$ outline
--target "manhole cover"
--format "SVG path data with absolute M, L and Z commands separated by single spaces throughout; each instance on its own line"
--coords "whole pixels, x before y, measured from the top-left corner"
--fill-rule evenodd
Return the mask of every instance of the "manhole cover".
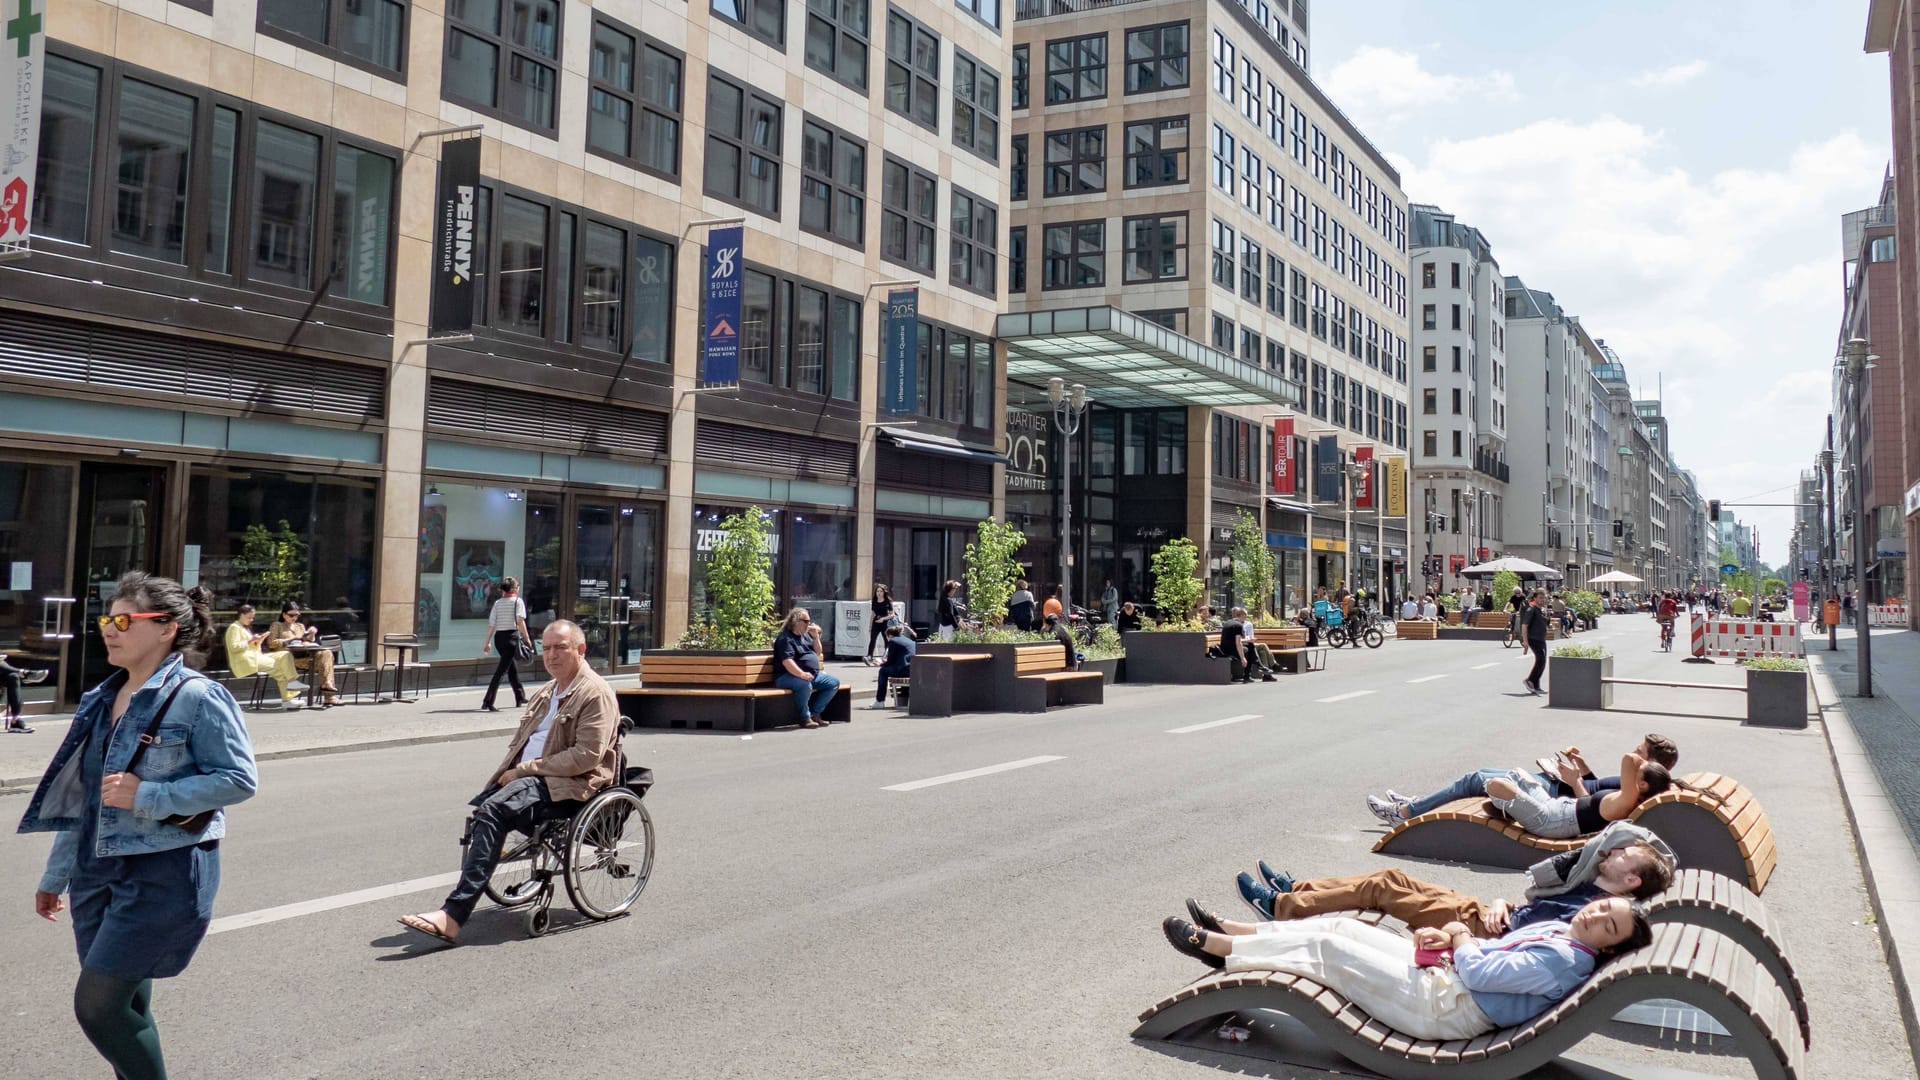
M 1856 664 L 1842 664 L 1837 666 L 1839 671 L 1845 673 L 1857 673 L 1858 669 Z

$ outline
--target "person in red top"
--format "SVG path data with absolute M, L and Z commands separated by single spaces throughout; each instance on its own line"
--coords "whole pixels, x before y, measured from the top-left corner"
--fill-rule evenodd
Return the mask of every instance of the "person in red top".
M 1657 609 L 1656 617 L 1660 627 L 1661 641 L 1663 648 L 1670 649 L 1678 607 L 1672 592 L 1663 593 Z

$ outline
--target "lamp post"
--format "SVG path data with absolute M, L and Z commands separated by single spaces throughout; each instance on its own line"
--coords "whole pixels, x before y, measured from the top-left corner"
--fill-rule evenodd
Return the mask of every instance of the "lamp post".
M 1049 378 L 1048 396 L 1052 406 L 1053 423 L 1062 437 L 1060 560 L 1060 583 L 1062 612 L 1071 615 L 1071 524 L 1070 520 L 1072 443 L 1079 430 L 1087 406 L 1086 387 L 1076 382 L 1070 388 L 1060 376 Z
M 1833 583 L 1834 544 L 1836 540 L 1834 494 L 1834 454 L 1829 446 L 1820 451 L 1819 460 L 1824 473 L 1826 518 L 1819 545 L 1821 556 L 1823 606 L 1826 599 L 1835 599 Z M 1837 651 L 1837 621 L 1827 623 L 1829 635 L 1829 651 Z
M 1861 444 L 1861 382 L 1878 357 L 1871 355 L 1869 341 L 1857 337 L 1849 340 L 1838 363 L 1844 366 L 1848 390 L 1849 439 L 1850 459 L 1848 465 L 1853 493 L 1854 543 L 1854 577 L 1856 588 L 1863 589 L 1868 562 L 1868 535 L 1869 523 L 1866 512 L 1865 474 L 1862 468 L 1863 448 Z M 1871 653 L 1868 608 L 1864 591 L 1855 603 L 1857 642 L 1858 697 L 1872 697 Z

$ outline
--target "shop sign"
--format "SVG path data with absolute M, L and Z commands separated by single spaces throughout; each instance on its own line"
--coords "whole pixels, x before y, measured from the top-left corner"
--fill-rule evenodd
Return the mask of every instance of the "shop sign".
M 695 529 L 694 540 L 694 551 L 696 562 L 711 562 L 712 554 L 724 539 L 726 530 L 716 527 L 703 527 Z M 769 557 L 778 558 L 781 547 L 781 534 L 777 527 L 767 533 Z
M 1266 544 L 1271 548 L 1306 550 L 1308 545 L 1305 537 L 1300 535 L 1271 532 L 1266 532 Z
M 1402 456 L 1385 457 L 1385 513 L 1391 517 L 1404 517 L 1407 511 L 1406 500 L 1406 458 Z
M 1449 569 L 1451 573 L 1457 574 L 1464 570 L 1467 564 L 1465 555 L 1448 555 Z
M 1920 512 L 1920 483 L 1916 483 L 1906 491 L 1904 499 L 1905 514 L 1910 516 Z
M 1005 487 L 1008 492 L 1025 491 L 1045 491 L 1048 487 L 1048 419 L 1042 414 L 1010 408 L 1006 416 L 1006 433 L 1003 451 L 1010 463 L 1005 471 Z
M 1316 451 L 1315 500 L 1322 502 L 1339 502 L 1342 498 L 1342 477 L 1343 463 L 1336 436 L 1329 435 L 1318 438 Z
M 428 330 L 430 337 L 461 335 L 471 333 L 474 285 L 472 275 L 475 238 L 475 201 L 479 178 L 481 139 L 477 136 L 442 143 L 435 206 L 435 244 Z
M 890 289 L 886 303 L 882 352 L 882 382 L 883 410 L 890 415 L 910 415 L 916 412 L 917 380 L 915 357 L 918 335 L 917 288 Z
M 0 18 L 0 93 L 7 94 L 4 145 L 0 145 L 0 248 L 24 248 L 30 236 L 43 91 L 46 0 L 13 0 Z
M 1368 445 L 1357 447 L 1354 453 L 1355 462 L 1366 466 L 1365 471 L 1358 474 L 1354 490 L 1354 505 L 1356 509 L 1373 509 L 1374 505 L 1373 460 L 1374 448 Z
M 705 305 L 703 386 L 730 386 L 738 384 L 743 238 L 743 227 L 735 225 L 709 231 L 705 265 Z
M 1284 417 L 1274 420 L 1272 444 L 1273 459 L 1272 466 L 1272 489 L 1277 495 L 1294 492 L 1293 461 L 1293 417 Z
M 1314 538 L 1311 542 L 1311 549 L 1320 552 L 1344 553 L 1346 549 L 1345 541 L 1325 538 Z
M 1170 530 L 1164 527 L 1154 526 L 1134 526 L 1128 532 L 1128 539 L 1142 541 L 1156 541 L 1164 539 L 1170 534 Z

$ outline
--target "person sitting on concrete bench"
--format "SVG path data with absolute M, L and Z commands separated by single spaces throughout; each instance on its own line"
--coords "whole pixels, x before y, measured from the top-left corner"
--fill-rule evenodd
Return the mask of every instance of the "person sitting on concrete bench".
M 885 626 L 886 655 L 878 673 L 878 691 L 876 701 L 869 705 L 869 709 L 886 708 L 890 680 L 909 678 L 911 664 L 917 648 L 911 630 L 897 620 L 892 620 Z
M 1415 929 L 1462 922 L 1477 936 L 1496 936 L 1540 922 L 1569 919 L 1583 905 L 1612 895 L 1645 901 L 1664 893 L 1673 882 L 1677 862 L 1670 848 L 1650 831 L 1631 823 L 1619 821 L 1578 849 L 1544 859 L 1527 872 L 1531 883 L 1519 904 L 1500 899 L 1484 901 L 1415 877 L 1397 868 L 1344 877 L 1295 879 L 1259 861 L 1260 880 L 1243 871 L 1235 882 L 1242 899 L 1265 921 L 1288 921 L 1339 912 L 1381 911 Z M 1217 930 L 1233 925 L 1189 899 L 1187 908 L 1202 929 Z
M 1256 640 L 1254 630 L 1247 618 L 1245 607 L 1236 606 L 1231 609 L 1229 619 L 1223 624 L 1220 639 L 1220 649 L 1223 654 L 1238 661 L 1244 674 L 1243 681 L 1251 683 L 1256 676 L 1266 682 L 1276 681 L 1274 670 L 1276 666 L 1270 648 Z
M 1394 1032 L 1415 1039 L 1457 1040 L 1528 1022 L 1574 991 L 1608 958 L 1651 944 L 1652 932 L 1644 913 L 1623 898 L 1611 897 L 1588 903 L 1568 920 L 1537 923 L 1492 940 L 1477 937 L 1461 922 L 1416 930 L 1411 940 L 1392 930 L 1351 919 L 1231 925 L 1248 933 L 1209 932 L 1175 916 L 1164 920 L 1163 932 L 1176 950 L 1219 970 L 1279 970 L 1313 980 L 1340 995 Z
M 1388 789 L 1383 797 L 1368 795 L 1365 802 L 1375 817 L 1390 826 L 1436 809 L 1450 802 L 1485 795 L 1487 781 L 1507 777 L 1511 770 L 1504 768 L 1482 768 L 1464 774 L 1452 783 L 1423 796 L 1413 797 Z M 1570 746 L 1559 753 L 1564 762 L 1550 762 L 1545 757 L 1536 761 L 1536 765 L 1554 764 L 1556 772 L 1542 771 L 1534 775 L 1551 795 L 1577 797 L 1620 789 L 1620 776 L 1596 778 L 1576 747 Z M 1677 767 L 1678 753 L 1676 742 L 1666 736 L 1649 733 L 1634 751 L 1639 757 L 1659 764 L 1670 773 Z

